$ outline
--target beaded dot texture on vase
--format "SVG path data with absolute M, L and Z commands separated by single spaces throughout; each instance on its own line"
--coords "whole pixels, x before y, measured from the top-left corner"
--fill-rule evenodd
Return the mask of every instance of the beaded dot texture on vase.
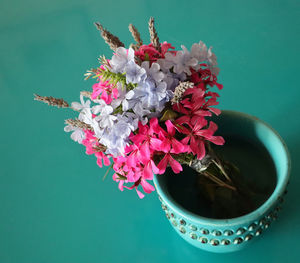
M 161 201 L 163 209 L 168 219 L 177 231 L 182 235 L 187 235 L 193 241 L 208 245 L 215 246 L 219 246 L 238 245 L 251 240 L 255 237 L 260 236 L 264 230 L 268 228 L 272 222 L 277 219 L 277 214 L 281 209 L 281 205 L 284 199 L 281 197 L 275 207 L 266 215 L 264 215 L 256 221 L 244 226 L 240 226 L 236 228 L 232 227 L 227 229 L 216 229 L 215 227 L 211 229 L 207 226 L 203 226 L 190 221 L 186 218 L 181 217 L 175 213 L 177 212 L 171 210 L 164 202 L 159 195 L 159 200 Z

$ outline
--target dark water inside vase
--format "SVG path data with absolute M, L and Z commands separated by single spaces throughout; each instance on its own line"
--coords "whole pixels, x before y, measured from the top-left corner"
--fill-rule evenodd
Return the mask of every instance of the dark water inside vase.
M 205 196 L 199 187 L 197 187 L 199 180 L 199 174 L 189 167 L 187 166 L 183 166 L 184 171 L 179 174 L 174 174 L 169 167 L 166 173 L 160 180 L 163 180 L 166 185 L 166 189 L 174 200 L 180 205 L 191 212 L 209 218 L 232 218 L 240 216 L 254 210 L 263 204 L 269 197 L 275 189 L 277 180 L 275 167 L 270 155 L 263 145 L 256 142 L 254 143 L 238 137 L 231 137 L 226 140 L 226 144 L 222 146 L 218 146 L 214 147 L 214 151 L 218 153 L 223 159 L 230 162 L 239 168 L 247 187 L 254 190 L 257 194 L 251 199 L 251 210 L 248 209 L 247 204 L 242 203 L 245 209 L 235 211 L 234 207 L 238 200 L 231 200 L 229 205 L 234 212 L 227 213 L 217 212 L 215 208 L 216 203 L 214 203 Z

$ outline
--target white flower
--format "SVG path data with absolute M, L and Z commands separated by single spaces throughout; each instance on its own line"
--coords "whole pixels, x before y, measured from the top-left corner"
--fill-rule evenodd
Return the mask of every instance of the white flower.
M 157 112 L 161 112 L 164 108 L 165 107 L 165 103 L 169 101 L 173 97 L 173 93 L 171 90 L 167 90 L 167 85 L 165 82 L 161 82 L 156 88 L 156 94 L 158 103 L 155 107 L 155 108 Z
M 101 112 L 104 107 L 107 106 L 107 105 L 103 99 L 98 99 L 93 101 L 98 104 L 94 106 L 93 106 L 91 110 L 92 110 L 92 113 L 96 115 L 100 113 L 98 112 Z
M 80 103 L 76 102 L 72 102 L 71 105 L 71 107 L 73 110 L 80 111 L 85 108 L 90 108 L 91 101 L 89 100 L 84 101 L 84 99 L 83 95 L 80 95 Z
M 219 70 L 220 70 L 217 66 L 216 68 L 217 63 L 217 59 L 216 55 L 212 52 L 212 47 L 210 47 L 208 51 L 208 67 L 213 75 L 217 76 L 219 74 Z M 211 80 L 213 77 L 214 76 L 211 76 Z
M 72 139 L 80 144 L 82 144 L 82 142 L 85 138 L 85 134 L 83 130 L 79 128 L 75 127 L 72 126 L 72 125 L 68 125 L 64 127 L 64 131 L 66 132 L 70 132 L 73 131 L 71 135 L 71 139 Z
M 113 112 L 113 108 L 110 106 L 108 105 L 104 107 L 103 108 L 98 116 L 94 118 L 99 122 L 100 127 L 104 129 L 107 128 L 111 128 L 114 124 L 114 123 L 117 119 L 117 117 L 111 114 Z
M 212 66 L 216 66 L 217 64 L 217 59 L 216 55 L 212 52 L 212 47 L 210 47 L 207 53 L 207 59 L 208 63 Z
M 187 75 L 191 75 L 190 67 L 195 67 L 198 63 L 197 59 L 191 56 L 190 52 L 186 49 L 186 47 L 182 45 L 182 51 L 178 51 L 175 56 L 171 53 L 166 53 L 165 56 L 164 66 L 168 68 L 173 68 L 174 73 L 179 74 L 183 72 L 187 74 Z
M 161 82 L 162 81 L 164 77 L 164 73 L 160 70 L 160 65 L 157 63 L 152 63 L 151 67 L 149 67 L 149 61 L 143 61 L 141 65 L 146 71 L 147 75 L 147 78 L 156 82 L 157 83 Z
M 216 55 L 212 51 L 212 46 L 208 50 L 206 45 L 201 41 L 198 43 L 194 43 L 191 48 L 191 52 L 188 51 L 185 46 L 181 46 L 183 50 L 177 52 L 175 56 L 173 53 L 167 52 L 164 59 L 158 59 L 157 62 L 160 66 L 161 70 L 165 73 L 164 81 L 167 82 L 168 88 L 171 86 L 173 90 L 174 84 L 171 74 L 176 73 L 178 76 L 184 73 L 189 76 L 191 73 L 190 68 L 196 69 L 197 71 L 200 67 L 199 63 L 206 63 L 208 67 L 213 75 L 218 75 L 220 69 L 216 67 L 217 63 Z M 173 69 L 171 73 L 170 69 Z
M 100 127 L 103 129 L 112 127 L 114 125 L 114 121 L 117 119 L 116 116 L 110 114 L 113 113 L 113 108 L 111 105 L 107 105 L 104 100 L 100 99 L 99 100 L 95 100 L 96 104 L 97 102 L 98 104 L 92 107 L 92 113 L 96 115 L 99 115 L 94 118 L 97 122 L 98 122 Z
M 101 137 L 103 133 L 103 129 L 100 128 L 99 123 L 95 120 L 97 119 L 93 118 L 92 113 L 90 108 L 86 108 L 81 111 L 81 120 L 87 124 L 89 124 L 93 129 L 97 138 L 99 138 Z
M 201 41 L 198 43 L 194 43 L 191 48 L 191 56 L 197 59 L 199 63 L 200 62 L 204 62 L 207 61 L 208 55 L 208 53 L 206 45 Z
M 128 50 L 123 47 L 119 47 L 116 51 L 109 63 L 111 67 L 113 72 L 118 73 L 124 73 L 126 65 L 131 61 L 135 62 L 134 61 L 134 50 L 131 48 L 128 49 Z
M 208 67 L 213 75 L 217 76 L 219 72 L 219 68 L 215 66 L 217 65 L 217 59 L 216 55 L 212 52 L 212 48 L 211 46 L 208 50 L 205 44 L 201 41 L 200 40 L 199 44 L 196 43 L 192 45 L 191 51 L 191 55 L 197 59 L 199 63 L 203 62 L 205 63 L 206 62 L 208 66 Z M 199 67 L 199 65 L 193 68 L 197 70 Z

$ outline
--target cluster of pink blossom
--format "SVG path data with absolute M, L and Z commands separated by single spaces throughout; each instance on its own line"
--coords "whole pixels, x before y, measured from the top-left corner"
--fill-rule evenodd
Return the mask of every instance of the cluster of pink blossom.
M 160 59 L 164 58 L 166 53 L 168 52 L 174 54 L 176 54 L 176 51 L 171 51 L 168 49 L 176 49 L 169 43 L 165 42 L 161 43 L 161 50 L 159 51 L 154 48 L 152 44 L 146 45 L 141 45 L 139 49 L 135 51 L 135 56 L 139 58 L 143 61 L 150 61 L 151 63 L 155 62 L 159 59 Z
M 102 80 L 101 76 L 98 77 L 99 82 L 95 83 L 92 88 L 93 90 L 91 97 L 92 100 L 95 100 L 99 98 L 103 100 L 106 104 L 111 104 L 111 103 L 113 100 L 118 98 L 118 89 L 113 86 L 115 85 L 111 84 L 107 79 L 106 81 Z M 105 70 L 105 68 L 102 64 L 99 68 L 101 70 Z
M 93 132 L 89 130 L 84 130 L 85 135 L 85 139 L 83 139 L 82 143 L 86 148 L 86 154 L 90 155 L 95 154 L 95 155 L 97 159 L 97 165 L 98 163 L 99 167 L 102 167 L 102 160 L 105 166 L 111 165 L 110 164 L 110 161 L 107 155 L 104 154 L 103 151 L 99 151 L 98 148 L 101 147 L 98 140 L 94 135 L 94 132 Z

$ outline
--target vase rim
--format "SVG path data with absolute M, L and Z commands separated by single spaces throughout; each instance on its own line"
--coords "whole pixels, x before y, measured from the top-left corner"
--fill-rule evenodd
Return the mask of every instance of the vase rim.
M 221 115 L 237 116 L 246 119 L 250 120 L 254 123 L 259 123 L 266 127 L 269 131 L 273 133 L 280 143 L 287 161 L 285 170 L 282 176 L 284 178 L 280 182 L 277 180 L 275 189 L 266 201 L 260 206 L 256 209 L 249 213 L 238 217 L 221 219 L 205 217 L 201 216 L 190 211 L 183 207 L 174 200 L 166 195 L 162 189 L 157 177 L 163 175 L 154 175 L 154 183 L 157 191 L 162 197 L 167 206 L 168 206 L 181 216 L 184 217 L 188 216 L 191 221 L 200 222 L 206 224 L 218 226 L 224 226 L 240 224 L 255 220 L 260 217 L 275 204 L 279 197 L 283 196 L 285 190 L 288 183 L 291 169 L 291 161 L 289 152 L 286 144 L 282 138 L 276 130 L 267 123 L 256 117 L 252 115 L 245 113 L 237 111 L 231 110 L 222 110 Z M 278 171 L 276 174 L 278 175 Z

